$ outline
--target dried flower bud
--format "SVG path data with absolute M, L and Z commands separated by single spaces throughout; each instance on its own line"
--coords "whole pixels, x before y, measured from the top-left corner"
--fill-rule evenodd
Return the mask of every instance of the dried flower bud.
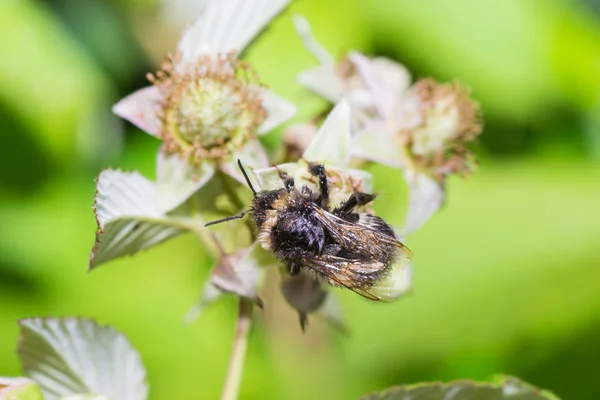
M 407 141 L 408 151 L 416 167 L 427 171 L 436 177 L 453 173 L 468 173 L 471 168 L 472 155 L 468 145 L 481 133 L 482 127 L 479 117 L 479 105 L 470 98 L 468 91 L 456 83 L 452 84 L 439 84 L 430 79 L 425 79 L 416 83 L 409 92 L 404 102 L 404 112 L 411 109 L 417 115 L 407 116 L 409 120 L 417 121 L 414 125 L 400 131 Z
M 317 127 L 311 123 L 306 123 L 304 124 L 294 124 L 287 128 L 283 137 L 283 144 L 280 156 L 279 158 L 284 162 L 290 162 L 298 160 L 302 155 L 316 134 L 317 132 Z
M 267 115 L 259 95 L 260 84 L 257 75 L 249 65 L 235 58 L 233 53 L 227 56 L 217 55 L 207 55 L 200 57 L 195 64 L 183 64 L 169 59 L 155 75 L 150 76 L 150 80 L 161 92 L 163 96 L 162 108 L 159 113 L 162 125 L 158 135 L 164 142 L 164 151 L 169 154 L 177 153 L 196 164 L 205 159 L 219 160 L 239 149 L 253 137 L 257 128 L 265 119 Z

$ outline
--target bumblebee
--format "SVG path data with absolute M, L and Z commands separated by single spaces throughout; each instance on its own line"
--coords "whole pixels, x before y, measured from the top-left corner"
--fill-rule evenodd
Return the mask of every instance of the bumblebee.
M 282 189 L 255 191 L 239 159 L 238 165 L 254 195 L 251 208 L 239 214 L 208 223 L 206 226 L 241 218 L 250 213 L 258 229 L 258 239 L 261 245 L 283 263 L 291 275 L 308 274 L 319 280 L 326 280 L 330 285 L 345 287 L 369 299 L 379 301 L 381 297 L 369 291 L 390 273 L 391 267 L 397 260 L 407 264 L 412 254 L 410 250 L 399 241 L 392 227 L 379 217 L 359 211 L 375 199 L 377 194 L 354 193 L 332 209 L 330 204 L 328 180 L 324 165 L 309 163 L 309 173 L 318 180 L 318 189 L 317 193 L 306 186 L 297 189 L 294 179 L 282 170 L 278 171 L 283 184 Z

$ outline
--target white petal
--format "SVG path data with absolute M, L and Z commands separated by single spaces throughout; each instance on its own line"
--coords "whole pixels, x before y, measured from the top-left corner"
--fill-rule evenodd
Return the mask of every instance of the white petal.
M 273 190 L 282 188 L 283 184 L 279 176 L 278 169 L 289 174 L 291 176 L 295 176 L 299 166 L 297 163 L 288 163 L 286 164 L 282 164 L 277 166 L 277 168 L 273 167 L 262 169 L 252 171 L 258 183 L 260 190 Z
M 405 66 L 390 59 L 383 57 L 377 57 L 371 60 L 373 70 L 383 85 L 389 87 L 390 90 L 397 93 L 405 93 L 410 87 L 412 79 L 409 71 Z
M 405 156 L 402 150 L 402 144 L 391 135 L 388 130 L 387 121 L 379 120 L 371 122 L 363 131 L 352 138 L 352 155 L 358 158 L 369 160 L 396 168 L 402 168 L 405 164 Z
M 343 83 L 334 70 L 333 66 L 323 65 L 312 68 L 301 73 L 298 77 L 298 82 L 302 85 L 313 91 L 333 103 L 336 103 L 342 99 L 344 91 Z
M 161 125 L 158 115 L 163 97 L 158 88 L 151 86 L 139 90 L 122 99 L 118 103 L 113 106 L 113 113 L 129 121 L 151 135 L 155 135 L 159 132 Z
M 408 235 L 418 229 L 429 220 L 430 217 L 437 212 L 443 203 L 445 195 L 444 186 L 434 179 L 425 174 L 419 173 L 412 171 L 406 171 L 404 175 L 409 187 L 409 203 L 404 225 L 404 235 Z
M 297 107 L 292 103 L 276 94 L 270 90 L 264 89 L 261 94 L 263 108 L 264 107 L 268 114 L 266 119 L 261 125 L 258 131 L 259 134 L 263 134 L 268 132 L 292 118 L 297 113 Z
M 263 169 L 268 166 L 268 158 L 266 153 L 260 142 L 257 140 L 251 140 L 235 155 L 240 161 L 250 180 L 253 187 L 258 190 L 260 186 L 256 185 L 252 174 L 248 174 L 248 170 Z M 230 160 L 220 164 L 220 169 L 226 174 L 237 180 L 237 181 L 246 186 L 247 183 L 238 165 L 237 161 Z
M 410 86 L 411 77 L 407 69 L 402 65 L 383 57 L 371 59 L 357 52 L 352 52 L 349 57 L 356 67 L 359 74 L 364 81 L 371 94 L 372 101 L 379 111 L 381 117 L 386 118 L 390 117 L 395 107 L 397 107 L 400 99 Z
M 350 162 L 350 108 L 347 101 L 343 100 L 336 105 L 320 128 L 314 139 L 303 154 L 303 158 L 311 162 L 321 162 L 344 168 L 348 167 Z
M 103 263 L 122 256 L 131 255 L 160 243 L 185 231 L 185 225 L 179 220 L 166 217 L 158 208 L 156 185 L 136 172 L 128 173 L 112 170 L 106 170 L 101 172 L 96 184 L 97 193 L 95 198 L 94 209 L 99 229 L 96 235 L 96 241 L 89 260 L 89 267 L 94 268 Z
M 335 63 L 333 56 L 319 43 L 313 35 L 311 29 L 310 24 L 304 16 L 298 15 L 294 15 L 293 20 L 294 25 L 305 46 L 315 57 L 322 65 L 333 66 Z
M 21 333 L 18 351 L 28 375 L 40 385 L 47 400 L 75 394 L 100 394 L 112 399 L 135 400 L 146 400 L 148 393 L 146 374 L 139 355 L 124 336 L 111 327 L 98 325 L 94 320 L 78 318 L 33 318 L 20 321 Z
M 174 209 L 186 200 L 208 182 L 214 174 L 215 168 L 213 164 L 209 162 L 204 162 L 200 166 L 196 167 L 192 165 L 186 160 L 176 155 L 166 155 L 160 152 L 157 159 L 157 176 L 158 198 L 158 207 L 163 212 L 167 212 Z
M 265 28 L 267 24 L 289 4 L 290 0 L 210 0 L 200 16 L 184 34 L 179 44 L 178 48 L 185 62 L 193 62 L 202 55 L 233 52 L 241 53 L 249 43 Z

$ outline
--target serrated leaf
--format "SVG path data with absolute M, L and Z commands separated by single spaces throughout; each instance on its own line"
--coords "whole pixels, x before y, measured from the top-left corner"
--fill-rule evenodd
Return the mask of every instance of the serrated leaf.
M 38 384 L 30 379 L 24 378 L 4 378 L 0 377 L 0 400 L 43 400 L 44 398 Z
M 89 269 L 94 268 L 103 263 L 122 256 L 131 255 L 160 243 L 185 231 L 186 226 L 182 219 L 168 217 L 158 209 L 156 185 L 136 172 L 128 173 L 112 170 L 106 170 L 101 172 L 96 184 L 97 192 L 95 200 L 94 209 L 98 225 L 95 244 L 92 250 L 89 263 Z
M 148 392 L 146 374 L 139 355 L 126 338 L 112 327 L 98 325 L 94 320 L 77 318 L 33 318 L 20 321 L 21 331 L 18 352 L 23 363 L 26 374 L 40 385 L 46 399 L 51 400 L 67 396 L 86 394 L 102 395 L 114 400 L 146 400 Z
M 512 377 L 506 377 L 497 383 L 481 383 L 464 380 L 452 382 L 445 384 L 439 382 L 427 383 L 423 383 L 412 385 L 395 387 L 381 392 L 370 394 L 362 398 L 362 400 L 559 400 L 556 396 L 548 392 L 540 390 L 517 379 Z

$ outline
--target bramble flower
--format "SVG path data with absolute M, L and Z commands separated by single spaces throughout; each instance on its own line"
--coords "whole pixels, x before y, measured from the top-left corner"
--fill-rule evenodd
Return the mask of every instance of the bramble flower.
M 424 79 L 416 82 L 404 96 L 393 113 L 388 116 L 386 120 L 374 120 L 371 126 L 356 135 L 354 142 L 354 152 L 356 156 L 403 169 L 405 179 L 410 189 L 408 209 L 404 224 L 404 233 L 407 234 L 421 227 L 442 205 L 445 197 L 445 178 L 452 174 L 464 175 L 470 173 L 474 164 L 474 155 L 470 147 L 472 143 L 481 132 L 482 128 L 479 117 L 479 106 L 469 96 L 468 92 L 458 84 L 439 84 L 431 79 Z M 382 151 L 387 146 L 390 150 Z
M 469 146 L 481 132 L 478 104 L 471 100 L 467 91 L 458 84 L 439 84 L 430 79 L 419 80 L 411 88 L 409 72 L 401 65 L 385 58 L 369 58 L 359 53 L 353 52 L 336 65 L 331 57 L 312 36 L 307 21 L 301 17 L 296 17 L 294 23 L 306 46 L 322 64 L 299 75 L 299 82 L 333 102 L 341 96 L 348 96 L 352 111 L 356 116 L 353 126 L 352 156 L 384 164 L 404 171 L 404 176 L 410 190 L 408 208 L 403 231 L 407 235 L 422 226 L 442 205 L 445 195 L 445 178 L 451 174 L 465 174 L 472 170 L 474 158 Z
M 275 94 L 263 85 L 251 65 L 239 59 L 240 55 L 259 32 L 288 4 L 290 0 L 212 0 L 207 2 L 200 16 L 184 34 L 174 57 L 169 57 L 155 74 L 148 74 L 148 79 L 154 85 L 142 89 L 125 98 L 114 106 L 113 111 L 164 142 L 157 161 L 159 208 L 166 212 L 177 207 L 210 180 L 217 168 L 242 182 L 242 178 L 232 160 L 241 157 L 258 166 L 265 166 L 269 163 L 256 136 L 266 133 L 295 114 L 295 106 Z
M 234 293 L 260 303 L 256 290 L 259 275 L 252 249 L 228 254 L 204 226 L 203 213 L 211 210 L 198 207 L 198 191 L 218 170 L 243 181 L 232 162 L 235 157 L 258 167 L 267 166 L 266 156 L 256 136 L 270 130 L 290 117 L 295 111 L 295 107 L 277 96 L 262 85 L 251 66 L 237 58 L 251 40 L 288 4 L 290 0 L 208 0 L 201 15 L 182 37 L 177 54 L 166 62 L 157 73 L 149 76 L 153 86 L 139 90 L 115 105 L 113 111 L 163 141 L 157 162 L 157 183 L 150 181 L 136 172 L 102 171 L 97 180 L 94 208 L 98 228 L 89 263 L 91 269 L 116 258 L 135 254 L 188 231 L 196 233 L 216 262 L 209 284 L 221 291 Z
M 308 50 L 315 56 L 320 65 L 303 72 L 298 77 L 298 82 L 335 104 L 343 98 L 347 100 L 352 110 L 353 128 L 353 133 L 364 128 L 375 118 L 379 118 L 391 111 L 403 93 L 407 91 L 411 82 L 410 72 L 404 66 L 384 57 L 378 57 L 370 59 L 357 52 L 351 52 L 337 63 L 333 57 L 327 50 L 322 47 L 312 35 L 309 23 L 304 17 L 297 15 L 293 19 L 296 29 Z M 373 73 L 363 73 L 365 68 L 373 71 Z
M 282 164 L 277 166 L 258 170 L 250 168 L 254 176 L 253 186 L 259 190 L 272 190 L 282 188 L 282 183 L 278 171 L 284 171 L 294 178 L 298 187 L 305 186 L 317 191 L 317 183 L 313 175 L 309 173 L 308 162 L 317 162 L 325 164 L 330 184 L 330 198 L 333 205 L 338 204 L 354 192 L 370 192 L 372 188 L 372 178 L 369 173 L 359 170 L 349 169 L 350 157 L 350 107 L 343 100 L 331 113 L 319 129 L 298 162 Z M 257 295 L 262 273 L 267 268 L 282 267 L 273 257 L 256 242 L 248 249 L 221 257 L 221 261 L 213 271 L 210 280 L 205 286 L 197 305 L 187 314 L 188 321 L 194 318 L 207 306 L 227 293 L 234 293 L 250 299 L 261 306 L 262 303 Z M 289 276 L 286 272 L 281 284 L 282 293 L 290 305 L 299 312 L 302 327 L 306 324 L 307 314 L 314 313 L 340 329 L 344 328 L 340 308 L 333 296 L 329 296 L 328 285 L 307 276 Z M 393 301 L 411 289 L 411 268 L 400 262 L 391 268 L 389 276 L 370 289 L 370 293 L 378 297 L 382 301 Z

